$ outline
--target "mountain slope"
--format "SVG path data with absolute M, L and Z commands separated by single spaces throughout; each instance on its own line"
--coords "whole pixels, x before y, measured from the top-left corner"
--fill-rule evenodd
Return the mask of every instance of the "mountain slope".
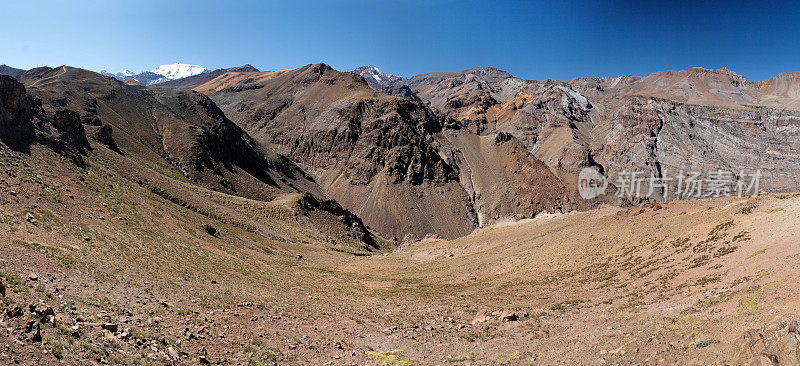
M 476 227 L 502 220 L 531 217 L 542 212 L 556 212 L 595 205 L 597 201 L 584 201 L 577 196 L 575 185 L 561 172 L 553 172 L 511 135 L 498 135 L 495 143 L 477 143 L 478 137 L 466 130 L 460 131 L 461 125 L 423 105 L 417 98 L 392 97 L 369 88 L 363 77 L 348 73 L 341 73 L 321 63 L 287 71 L 223 75 L 195 89 L 210 95 L 233 120 L 258 140 L 291 157 L 313 175 L 329 196 L 364 218 L 365 222 L 386 235 L 400 239 L 410 233 L 419 238 L 431 233 L 450 238 L 464 235 Z
M 169 163 L 187 176 L 217 190 L 256 199 L 270 200 L 283 191 L 300 190 L 320 194 L 315 184 L 298 168 L 287 159 L 260 145 L 227 119 L 211 100 L 201 94 L 169 88 L 148 88 L 125 85 L 117 81 L 89 71 L 67 67 L 41 71 L 26 81 L 30 93 L 42 98 L 46 110 L 71 109 L 79 112 L 81 120 L 94 127 L 111 126 L 116 144 L 122 151 L 146 160 Z
M 159 84 L 159 86 L 177 87 L 184 89 L 193 89 L 217 77 L 226 73 L 243 72 L 259 72 L 259 70 L 249 64 L 242 66 L 217 70 L 206 72 L 191 76 L 164 82 Z
M 698 68 L 682 71 L 658 72 L 643 78 L 632 76 L 593 79 L 577 78 L 567 82 L 549 80 L 539 81 L 517 79 L 500 69 L 476 68 L 457 73 L 429 73 L 415 76 L 404 82 L 426 103 L 453 116 L 475 133 L 485 135 L 506 132 L 520 139 L 535 156 L 547 164 L 556 174 L 570 182 L 583 167 L 595 166 L 616 183 L 621 172 L 641 171 L 644 176 L 673 179 L 681 172 L 722 170 L 733 176 L 740 176 L 743 171 L 752 174 L 759 168 L 766 178 L 761 188 L 771 191 L 788 191 L 800 189 L 796 179 L 799 141 L 796 133 L 795 104 L 791 73 L 754 84 L 727 69 L 713 70 Z M 665 193 L 659 190 L 656 196 L 660 197 Z M 646 193 L 650 183 L 644 182 Z
M 4 65 L 0 65 L 0 75 L 7 75 L 13 77 L 15 77 L 21 73 L 25 71 L 25 70 L 15 68 L 2 64 Z
M 258 143 L 224 116 L 212 101 L 202 94 L 170 88 L 128 86 L 116 80 L 85 70 L 63 66 L 30 70 L 19 77 L 27 82 L 27 87 L 6 76 L 0 76 L 0 141 L 11 149 L 30 155 L 37 151 L 37 146 L 46 146 L 69 159 L 80 168 L 102 167 L 120 174 L 126 185 L 136 184 L 173 203 L 232 225 L 240 225 L 261 235 L 273 237 L 282 220 L 293 223 L 295 229 L 314 238 L 311 243 L 348 252 L 376 251 L 387 244 L 367 230 L 359 218 L 324 196 L 316 183 L 301 169 L 291 161 Z M 261 217 L 276 208 L 293 218 Z M 212 209 L 204 197 L 217 200 Z M 241 205 L 249 208 L 243 212 L 234 211 Z M 263 222 L 254 225 L 259 216 Z M 42 158 L 38 152 L 34 160 Z
M 448 237 L 457 237 L 472 232 L 474 221 L 467 195 L 458 182 L 458 173 L 440 157 L 426 136 L 443 128 L 444 120 L 414 100 L 387 96 L 370 89 L 361 76 L 339 72 L 321 63 L 283 72 L 265 73 L 244 78 L 234 83 L 224 76 L 197 89 L 215 91 L 211 96 L 230 118 L 261 142 L 292 158 L 313 175 L 329 196 L 364 219 L 367 224 L 386 235 L 402 238 L 409 232 L 421 237 L 428 233 L 435 233 Z

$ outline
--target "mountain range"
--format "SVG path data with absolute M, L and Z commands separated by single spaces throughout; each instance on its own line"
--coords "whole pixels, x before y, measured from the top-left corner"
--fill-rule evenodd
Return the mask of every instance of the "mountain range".
M 187 144 L 160 127 L 161 142 L 155 137 L 138 137 L 133 140 L 151 141 L 183 174 L 214 189 L 254 199 L 273 199 L 275 195 L 257 187 L 265 182 L 294 181 L 300 191 L 339 202 L 380 235 L 399 241 L 406 237 L 422 238 L 430 234 L 452 239 L 501 220 L 529 218 L 543 212 L 565 212 L 586 209 L 604 203 L 630 204 L 644 197 L 615 196 L 611 193 L 622 172 L 636 171 L 665 180 L 681 172 L 722 170 L 735 176 L 756 166 L 764 177 L 759 189 L 776 192 L 800 190 L 796 179 L 800 165 L 799 112 L 791 108 L 800 105 L 800 85 L 795 74 L 783 74 L 762 82 L 751 82 L 729 70 L 696 68 L 683 71 L 658 72 L 645 77 L 577 78 L 568 81 L 520 79 L 496 68 L 480 67 L 459 72 L 422 74 L 407 78 L 386 74 L 373 67 L 361 67 L 352 72 L 339 72 L 322 63 L 291 70 L 261 72 L 250 65 L 207 72 L 202 68 L 176 63 L 158 68 L 162 73 L 159 85 L 206 95 L 200 101 L 216 111 L 216 117 L 229 119 L 226 129 L 241 129 L 240 135 L 267 150 L 264 164 L 254 157 L 233 165 L 244 170 L 231 176 L 230 170 L 200 166 L 230 166 L 226 144 L 219 143 L 219 157 L 204 156 L 211 135 Z M 136 130 L 130 117 L 121 118 L 97 112 L 102 104 L 93 95 L 110 93 L 99 89 L 79 100 L 53 95 L 44 94 L 39 80 L 32 85 L 39 98 L 58 104 L 51 110 L 74 109 L 87 125 L 110 124 L 115 134 Z M 578 194 L 578 174 L 585 167 L 594 167 L 607 176 L 613 188 L 599 198 L 585 199 Z M 15 74 L 22 81 L 70 76 L 80 69 L 54 69 L 41 68 Z M 297 164 L 290 176 L 307 176 L 302 183 L 279 174 L 262 172 L 277 155 L 286 164 Z M 150 92 L 158 100 L 125 107 L 142 115 L 146 105 L 156 105 L 172 99 L 159 90 Z M 675 181 L 653 188 L 657 199 L 669 199 L 678 189 Z M 141 91 L 114 85 L 115 95 L 144 101 Z M 97 74 L 82 70 L 84 80 L 98 79 Z M 179 145 L 186 156 L 165 149 Z M 642 191 L 650 191 L 650 182 L 644 181 Z M 236 156 L 255 156 L 250 151 Z
M 344 73 L 321 62 L 287 70 L 261 71 L 250 65 L 207 71 L 197 67 L 162 67 L 137 80 L 130 73 L 107 75 L 75 67 L 0 68 L 0 294 L 3 304 L 0 362 L 48 364 L 120 363 L 407 364 L 431 363 L 530 364 L 668 363 L 797 364 L 799 351 L 797 220 L 800 204 L 800 73 L 787 73 L 755 83 L 729 70 L 697 68 L 638 76 L 529 81 L 492 67 L 398 77 L 368 66 Z M 760 169 L 760 197 L 679 197 L 677 175 L 698 171 L 740 175 Z M 580 178 L 587 167 L 609 179 L 605 192 L 590 198 L 580 193 Z M 642 173 L 638 194 L 615 195 L 631 171 Z
M 146 85 L 156 85 L 175 80 L 186 78 L 207 72 L 207 70 L 201 66 L 182 63 L 176 63 L 172 64 L 159 65 L 156 69 L 139 73 L 135 73 L 129 70 L 113 73 L 103 70 L 99 72 L 103 75 L 113 77 L 121 81 L 131 80 Z

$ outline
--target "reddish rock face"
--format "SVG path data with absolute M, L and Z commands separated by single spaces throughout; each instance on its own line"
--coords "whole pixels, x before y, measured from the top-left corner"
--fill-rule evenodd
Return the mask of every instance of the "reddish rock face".
M 460 184 L 458 168 L 443 159 L 432 136 L 440 132 L 448 122 L 447 118 L 433 111 L 418 100 L 391 97 L 370 89 L 362 76 L 339 72 L 322 63 L 288 71 L 276 75 L 265 73 L 224 88 L 211 85 L 200 86 L 204 90 L 222 90 L 210 95 L 230 118 L 260 142 L 292 158 L 313 175 L 327 196 L 364 219 L 365 223 L 388 237 L 403 238 L 409 231 L 419 237 L 432 232 L 451 238 L 468 234 L 474 227 L 474 216 L 471 211 L 470 199 Z M 223 77 L 218 81 L 223 84 L 229 80 Z
M 568 177 L 587 166 L 598 165 L 613 182 L 621 171 L 638 170 L 658 177 L 683 171 L 720 169 L 730 172 L 761 169 L 766 177 L 761 188 L 770 191 L 788 191 L 800 189 L 793 177 L 800 158 L 796 151 L 800 143 L 797 106 L 797 73 L 779 75 L 756 84 L 729 70 L 694 68 L 689 70 L 657 72 L 646 77 L 628 76 L 594 79 L 576 78 L 566 82 L 521 80 L 495 69 L 479 68 L 456 73 L 435 73 L 418 75 L 405 81 L 420 99 L 460 120 L 468 129 L 484 135 L 505 131 L 520 139 L 533 154 L 562 177 Z

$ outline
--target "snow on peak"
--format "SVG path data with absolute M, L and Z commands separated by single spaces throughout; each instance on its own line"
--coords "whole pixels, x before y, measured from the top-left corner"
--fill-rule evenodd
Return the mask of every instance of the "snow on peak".
M 159 66 L 153 70 L 140 73 L 135 73 L 127 69 L 121 72 L 111 73 L 104 70 L 99 73 L 113 77 L 121 81 L 128 79 L 133 79 L 145 85 L 154 85 L 170 81 L 201 74 L 208 70 L 202 66 L 180 63 L 176 63 Z
M 380 86 L 388 86 L 397 84 L 401 82 L 404 78 L 398 76 L 385 73 L 376 67 L 372 66 L 363 66 L 354 70 L 353 72 L 360 75 L 374 88 L 379 85 Z
M 201 74 L 207 70 L 201 66 L 181 63 L 175 63 L 173 64 L 162 65 L 151 71 L 155 74 L 161 75 L 165 80 L 174 80 L 196 75 Z

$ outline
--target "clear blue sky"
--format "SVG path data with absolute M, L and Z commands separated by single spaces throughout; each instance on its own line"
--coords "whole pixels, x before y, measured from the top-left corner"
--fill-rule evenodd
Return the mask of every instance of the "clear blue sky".
M 22 68 L 67 64 L 94 70 L 147 70 L 166 63 L 181 62 L 197 64 L 213 69 L 249 63 L 263 70 L 286 69 L 323 61 L 340 70 L 350 70 L 362 65 L 376 65 L 386 72 L 407 76 L 430 71 L 458 71 L 477 66 L 495 66 L 527 79 L 568 79 L 575 76 L 645 75 L 658 70 L 685 69 L 694 66 L 730 68 L 752 80 L 762 80 L 784 71 L 800 71 L 800 5 L 774 2 L 586 1 L 504 1 L 491 3 L 482 1 L 298 1 L 186 1 L 182 0 L 142 1 L 48 1 L 26 0 L 0 3 L 0 63 Z

